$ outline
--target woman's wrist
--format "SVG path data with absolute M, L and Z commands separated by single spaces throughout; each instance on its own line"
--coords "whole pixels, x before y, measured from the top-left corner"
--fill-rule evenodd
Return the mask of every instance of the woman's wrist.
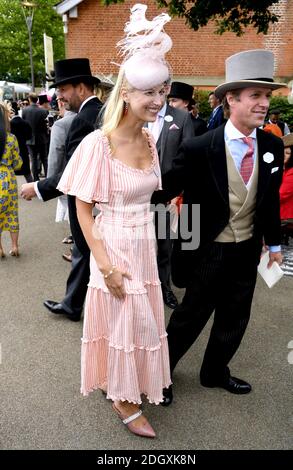
M 113 265 L 109 265 L 106 267 L 100 268 L 100 270 L 105 280 L 106 279 L 107 279 L 116 271 L 117 267 L 118 266 Z

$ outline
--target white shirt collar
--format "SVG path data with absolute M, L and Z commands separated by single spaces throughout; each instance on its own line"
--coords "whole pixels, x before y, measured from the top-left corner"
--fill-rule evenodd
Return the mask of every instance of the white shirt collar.
M 81 110 L 88 101 L 94 98 L 96 98 L 96 97 L 95 95 L 91 95 L 91 96 L 87 98 L 87 99 L 83 101 L 80 107 L 78 112 L 82 111 Z
M 161 118 L 164 118 L 166 113 L 167 105 L 166 101 L 165 103 L 161 109 L 160 110 L 158 114 Z
M 244 137 L 251 137 L 255 139 L 256 139 L 256 129 L 253 130 L 249 136 L 246 136 L 237 129 L 232 123 L 230 119 L 229 119 L 226 124 L 225 129 L 225 139 L 230 140 L 238 139 L 242 139 Z
M 218 109 L 219 108 L 223 105 L 220 104 L 214 108 L 212 112 L 214 115 Z

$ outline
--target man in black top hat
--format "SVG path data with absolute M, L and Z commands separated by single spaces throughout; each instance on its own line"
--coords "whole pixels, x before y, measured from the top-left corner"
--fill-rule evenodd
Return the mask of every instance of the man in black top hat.
M 102 106 L 102 104 L 94 94 L 94 86 L 101 81 L 91 74 L 89 60 L 85 58 L 59 60 L 55 65 L 55 81 L 50 87 L 58 88 L 59 97 L 63 99 L 66 109 L 74 111 L 78 113 L 72 122 L 65 144 L 67 161 L 71 157 L 74 151 L 84 137 L 95 129 L 95 123 Z M 79 225 L 76 212 L 75 197 L 68 196 L 69 215 L 71 230 L 75 244 L 72 255 L 72 268 L 68 278 L 65 297 L 60 303 L 48 300 L 43 303 L 50 311 L 56 314 L 63 314 L 73 321 L 79 321 L 80 319 L 89 279 L 89 258 L 90 252 Z M 21 191 L 22 198 L 29 200 L 37 195 L 41 199 L 45 201 L 62 195 L 56 188 L 62 175 L 62 171 L 50 177 L 36 183 L 23 184 Z
M 184 110 L 188 112 L 190 103 L 192 99 L 193 93 L 193 87 L 190 85 L 183 82 L 177 82 L 172 82 L 170 92 L 168 96 L 168 101 L 169 105 L 175 108 Z

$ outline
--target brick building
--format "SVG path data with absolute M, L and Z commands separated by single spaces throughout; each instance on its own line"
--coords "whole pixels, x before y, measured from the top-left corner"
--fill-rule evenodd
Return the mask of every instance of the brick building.
M 189 83 L 198 88 L 212 89 L 218 84 L 224 81 L 225 70 L 224 66 L 225 58 L 237 52 L 249 49 L 262 48 L 272 50 L 275 55 L 275 74 L 276 80 L 289 82 L 293 77 L 293 0 L 281 0 L 274 7 L 274 12 L 280 16 L 279 22 L 271 26 L 268 35 L 257 34 L 253 28 L 249 28 L 241 38 L 232 33 L 225 33 L 221 36 L 214 34 L 214 25 L 210 23 L 196 32 L 187 27 L 183 19 L 174 18 L 165 28 L 173 41 L 173 47 L 168 55 L 168 59 L 172 67 L 174 80 L 179 80 Z M 93 73 L 99 73 L 116 75 L 118 68 L 112 62 L 119 62 L 116 46 L 117 41 L 122 38 L 124 24 L 129 18 L 130 7 L 134 5 L 135 1 L 126 1 L 122 4 L 112 5 L 108 7 L 103 6 L 99 0 L 63 0 L 56 7 L 57 12 L 62 15 L 66 37 L 66 52 L 67 58 L 80 57 L 89 57 Z M 153 1 L 147 0 L 143 2 L 148 4 L 147 17 L 151 18 L 162 11 L 157 9 Z

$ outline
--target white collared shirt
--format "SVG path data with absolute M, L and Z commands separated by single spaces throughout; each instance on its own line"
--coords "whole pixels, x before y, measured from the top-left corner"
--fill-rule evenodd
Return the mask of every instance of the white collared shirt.
M 227 145 L 232 156 L 237 169 L 240 173 L 240 171 L 242 160 L 248 149 L 248 145 L 244 143 L 242 139 L 245 137 L 252 137 L 254 140 L 254 153 L 253 157 L 254 163 L 256 156 L 256 129 L 253 130 L 249 136 L 246 136 L 239 131 L 232 123 L 230 119 L 229 119 L 226 124 L 224 132 L 224 140 Z
M 167 108 L 167 104 L 165 101 L 165 103 L 158 113 L 158 115 L 157 119 L 159 119 L 159 121 L 158 127 L 159 127 L 158 133 L 157 132 L 155 133 L 158 134 L 158 138 L 159 138 L 161 132 L 164 124 L 164 119 L 166 112 Z M 152 132 L 153 127 L 156 121 L 154 122 L 148 122 L 148 129 Z
M 94 98 L 96 98 L 96 97 L 95 95 L 91 95 L 91 96 L 87 98 L 87 99 L 83 101 L 79 109 L 78 113 L 79 113 L 88 101 Z

